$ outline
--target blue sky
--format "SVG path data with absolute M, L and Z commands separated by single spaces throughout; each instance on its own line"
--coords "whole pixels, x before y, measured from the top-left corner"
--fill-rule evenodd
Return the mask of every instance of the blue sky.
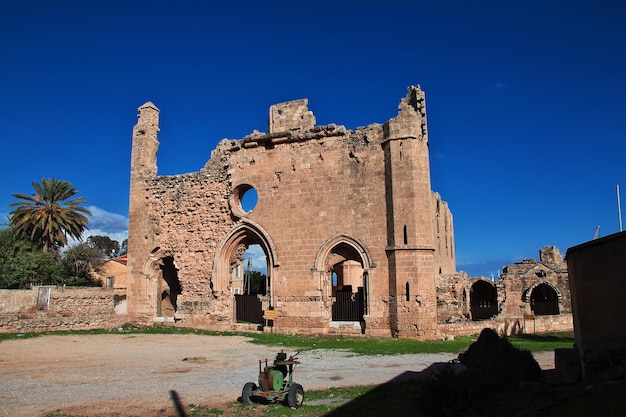
M 426 93 L 431 157 L 432 187 L 448 202 L 454 216 L 458 268 L 473 275 L 497 273 L 502 266 L 526 258 L 537 258 L 540 247 L 554 244 L 562 250 L 590 239 L 598 224 L 602 236 L 618 232 L 616 184 L 626 187 L 626 3 L 619 1 L 382 1 L 268 1 L 258 2 L 158 1 L 56 1 L 2 0 L 0 4 L 0 141 L 3 151 L 0 188 L 0 217 L 6 219 L 13 193 L 31 193 L 31 182 L 53 177 L 72 182 L 95 213 L 89 226 L 92 234 L 107 234 L 121 241 L 126 231 L 132 126 L 136 123 L 137 107 L 152 100 L 161 110 L 160 148 L 157 161 L 160 176 L 200 170 L 221 138 L 239 139 L 255 130 L 266 131 L 269 105 L 306 96 L 319 124 L 338 123 L 350 128 L 384 122 L 397 114 L 397 106 L 409 85 L 419 84 Z

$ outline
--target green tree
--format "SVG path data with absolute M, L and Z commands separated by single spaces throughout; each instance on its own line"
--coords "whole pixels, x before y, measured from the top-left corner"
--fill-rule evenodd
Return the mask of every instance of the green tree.
M 98 281 L 91 276 L 91 271 L 96 271 L 102 264 L 105 260 L 101 250 L 92 247 L 87 243 L 80 243 L 64 251 L 62 261 L 65 271 L 65 284 L 75 286 L 98 286 L 102 284 Z
M 48 179 L 42 178 L 41 183 L 32 182 L 35 192 L 30 195 L 24 194 L 13 194 L 14 197 L 21 200 L 9 204 L 16 207 L 10 214 L 10 224 L 13 231 L 18 237 L 27 237 L 45 252 L 50 250 L 57 251 L 68 243 L 68 237 L 82 241 L 82 235 L 87 226 L 88 220 L 86 216 L 90 216 L 92 212 L 81 206 L 87 203 L 85 199 L 81 197 L 72 198 L 77 194 L 76 189 L 69 182 L 56 179 Z
M 266 294 L 266 275 L 258 271 L 246 271 L 245 274 L 247 274 L 246 281 L 249 282 L 249 288 L 250 294 Z
M 113 256 L 117 255 L 120 250 L 119 242 L 116 241 L 107 236 L 89 236 L 87 239 L 87 244 L 91 247 L 100 251 L 101 251 L 102 255 L 109 258 Z
M 128 239 L 124 239 L 121 245 L 119 256 L 123 255 L 127 254 L 128 250 Z
M 28 289 L 32 284 L 47 285 L 55 285 L 62 282 L 63 274 L 63 269 L 57 252 L 43 252 L 35 245 L 27 239 L 18 239 L 10 229 L 0 229 L 0 288 L 13 289 Z

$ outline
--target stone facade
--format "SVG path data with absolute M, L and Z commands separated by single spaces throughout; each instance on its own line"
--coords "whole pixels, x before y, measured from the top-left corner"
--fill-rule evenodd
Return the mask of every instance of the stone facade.
M 528 259 L 504 267 L 501 276 L 495 281 L 482 277 L 470 278 L 466 273 L 442 274 L 437 279 L 438 318 L 441 332 L 448 335 L 476 334 L 484 327 L 494 328 L 502 334 L 573 330 L 572 308 L 567 267 L 559 250 L 553 246 L 547 246 L 539 251 L 539 261 Z
M 147 324 L 157 320 L 217 330 L 237 329 L 233 272 L 241 265 L 241 253 L 250 245 L 259 244 L 266 254 L 269 289 L 261 298 L 263 310 L 277 310 L 278 316 L 271 323 L 275 332 L 306 333 L 362 333 L 368 335 L 437 338 L 436 275 L 455 273 L 453 222 L 448 206 L 431 188 L 424 92 L 418 87 L 409 87 L 407 96 L 400 102 L 398 115 L 387 122 L 351 130 L 339 125 L 318 126 L 306 100 L 298 100 L 270 106 L 268 134 L 256 131 L 240 140 L 222 140 L 199 172 L 175 176 L 158 176 L 156 163 L 159 111 L 151 102 L 141 106 L 133 135 L 129 217 L 128 288 L 128 312 L 134 321 Z M 336 320 L 333 312 L 340 294 L 349 290 L 361 303 L 359 317 L 351 322 Z M 258 199 L 255 209 L 246 212 L 242 206 L 242 198 L 254 188 Z
M 242 255 L 250 245 L 259 245 L 267 256 L 267 290 L 255 299 L 266 316 L 259 327 L 282 333 L 358 334 L 429 339 L 476 333 L 489 326 L 503 334 L 572 329 L 571 308 L 566 267 L 557 248 L 542 248 L 539 262 L 530 259 L 506 267 L 497 281 L 456 272 L 452 215 L 447 203 L 431 190 L 425 99 L 420 87 L 410 87 L 399 105 L 398 115 L 385 123 L 349 130 L 338 124 L 319 126 L 305 99 L 270 106 L 268 133 L 254 132 L 240 140 L 222 139 L 201 171 L 175 176 L 157 176 L 159 110 L 150 102 L 142 106 L 133 133 L 129 222 L 128 280 L 128 312 L 134 322 L 145 324 L 157 322 L 216 330 L 257 329 L 256 325 L 242 324 L 239 310 L 245 285 Z M 243 208 L 242 201 L 253 191 L 258 199 L 254 209 Z

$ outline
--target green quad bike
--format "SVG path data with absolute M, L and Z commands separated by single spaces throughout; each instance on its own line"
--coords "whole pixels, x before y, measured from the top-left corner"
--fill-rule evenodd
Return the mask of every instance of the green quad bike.
M 265 367 L 262 368 L 262 360 L 259 361 L 259 368 L 258 385 L 253 382 L 249 382 L 244 385 L 242 392 L 242 402 L 245 404 L 251 404 L 256 401 L 263 401 L 272 403 L 281 402 L 285 403 L 290 407 L 296 409 L 300 407 L 304 402 L 304 391 L 301 385 L 293 382 L 293 373 L 295 366 L 300 363 L 297 358 L 297 353 L 287 359 L 287 354 L 282 351 L 277 354 L 272 366 L 269 366 L 266 358 L 265 361 Z

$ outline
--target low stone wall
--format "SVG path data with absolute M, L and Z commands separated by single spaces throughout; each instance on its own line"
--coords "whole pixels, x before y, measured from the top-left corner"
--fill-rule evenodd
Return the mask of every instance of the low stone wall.
M 130 322 L 126 310 L 126 289 L 98 288 L 54 287 L 35 287 L 30 290 L 0 290 L 0 333 L 29 332 L 56 330 L 77 330 L 119 327 Z
M 533 319 L 526 319 L 522 317 L 498 318 L 489 320 L 475 321 L 462 321 L 454 323 L 439 324 L 439 331 L 444 337 L 449 336 L 460 336 L 478 334 L 485 328 L 491 328 L 497 331 L 499 335 L 526 334 L 565 331 L 573 331 L 573 319 L 571 314 L 559 314 L 561 315 L 537 316 Z
M 126 290 L 107 288 L 45 287 L 35 287 L 31 290 L 0 290 L 0 333 L 31 332 L 54 330 L 77 330 L 103 328 L 115 328 L 128 324 L 130 320 L 126 312 Z M 536 316 L 534 320 L 521 317 L 513 317 L 479 321 L 462 321 L 438 325 L 438 332 L 443 338 L 477 334 L 487 327 L 495 329 L 501 335 L 542 333 L 552 331 L 573 331 L 573 322 L 571 313 L 549 316 Z M 350 323 L 354 330 L 349 333 L 361 334 L 360 326 Z M 337 333 L 337 329 L 331 326 L 329 334 Z M 390 336 L 385 333 L 376 336 Z

